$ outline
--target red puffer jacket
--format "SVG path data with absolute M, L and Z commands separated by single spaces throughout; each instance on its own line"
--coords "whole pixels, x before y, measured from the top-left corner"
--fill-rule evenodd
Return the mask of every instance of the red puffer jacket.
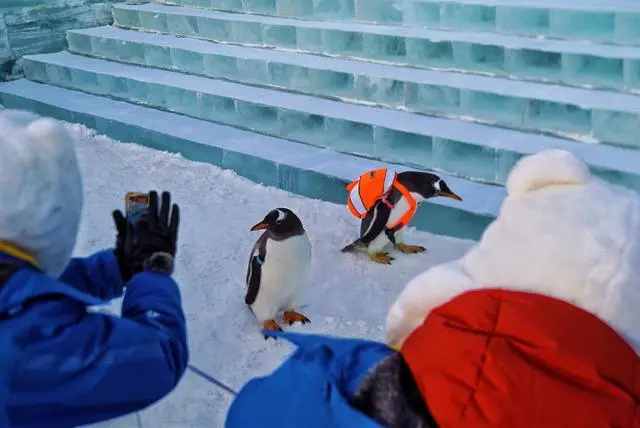
M 493 289 L 466 292 L 431 312 L 421 327 L 414 331 L 404 344 L 401 351 L 435 420 L 444 428 L 480 427 L 535 428 L 640 427 L 640 358 L 624 339 L 599 318 L 571 304 L 539 294 Z

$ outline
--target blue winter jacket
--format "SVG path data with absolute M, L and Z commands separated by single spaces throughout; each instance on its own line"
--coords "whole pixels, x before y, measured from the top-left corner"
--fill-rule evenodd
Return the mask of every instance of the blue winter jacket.
M 266 332 L 273 337 L 284 338 L 296 344 L 298 348 L 274 373 L 266 377 L 253 379 L 244 386 L 230 407 L 225 424 L 226 428 L 381 428 L 382 426 L 369 417 L 350 406 L 348 398 L 354 394 L 368 370 L 382 359 L 395 351 L 380 343 L 366 340 L 334 338 L 323 336 L 276 332 Z
M 155 402 L 171 391 L 182 377 L 188 361 L 188 354 L 185 319 L 177 285 L 169 275 L 147 272 L 136 274 L 129 283 L 123 300 L 121 317 L 87 311 L 87 306 L 102 304 L 123 294 L 123 285 L 113 251 L 107 250 L 86 258 L 74 258 L 58 281 L 28 267 L 17 271 L 0 289 L 0 382 L 4 383 L 0 396 L 12 428 L 35 427 L 42 428 L 69 427 L 97 422 L 139 410 Z M 5 427 L 3 415 L 0 411 L 0 426 Z M 34 296 L 51 296 L 33 301 Z

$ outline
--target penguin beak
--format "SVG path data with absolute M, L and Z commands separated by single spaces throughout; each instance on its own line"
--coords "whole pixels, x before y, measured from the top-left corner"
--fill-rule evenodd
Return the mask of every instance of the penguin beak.
M 462 198 L 452 192 L 442 192 L 438 194 L 440 196 L 449 198 L 453 199 L 457 201 L 462 201 Z
M 249 230 L 254 231 L 255 231 L 267 229 L 268 225 L 268 223 L 264 222 L 259 223 L 255 225 Z

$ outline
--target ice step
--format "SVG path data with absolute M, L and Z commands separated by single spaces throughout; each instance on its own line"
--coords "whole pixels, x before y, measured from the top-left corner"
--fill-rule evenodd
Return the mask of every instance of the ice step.
M 345 184 L 367 170 L 384 166 L 393 167 L 401 171 L 404 167 L 339 153 L 281 139 L 274 138 L 154 109 L 97 96 L 33 82 L 23 79 L 0 85 L 0 103 L 6 107 L 24 109 L 63 120 L 81 123 L 105 135 L 123 141 L 147 145 L 156 149 L 180 153 L 187 158 L 210 163 L 234 171 L 251 180 L 306 196 L 344 204 L 346 200 Z M 444 180 L 465 199 L 461 204 L 442 198 L 430 200 L 426 207 L 420 210 L 413 224 L 419 229 L 466 238 L 477 239 L 490 220 L 495 217 L 505 194 L 502 187 L 485 185 L 443 175 Z
M 440 171 L 488 183 L 503 183 L 513 164 L 523 155 L 551 147 L 565 148 L 579 155 L 592 166 L 596 173 L 618 184 L 640 189 L 640 151 L 598 144 L 587 144 L 456 120 L 436 118 L 404 112 L 348 103 L 156 69 L 129 65 L 60 52 L 62 53 L 28 56 L 24 58 L 25 72 L 29 79 L 148 105 L 198 118 L 236 126 L 274 136 L 278 136 L 342 152 Z
M 585 0 L 562 2 L 548 0 L 509 1 L 491 0 L 289 0 L 155 0 L 156 3 L 277 16 L 321 20 L 375 22 L 411 26 L 428 26 L 432 28 L 448 28 L 512 33 L 524 35 L 543 35 L 554 37 L 626 44 L 640 44 L 640 7 L 637 1 Z
M 356 102 L 370 103 L 429 114 L 483 121 L 513 128 L 547 132 L 582 140 L 608 142 L 640 148 L 640 96 L 466 74 L 418 69 L 290 52 L 214 43 L 173 36 L 145 33 L 107 26 L 90 29 L 69 31 L 67 35 L 69 48 L 72 52 L 134 64 L 176 70 L 181 72 L 262 85 L 269 85 L 315 95 L 336 97 Z
M 114 5 L 115 23 L 120 26 L 182 36 L 225 42 L 275 48 L 300 50 L 324 55 L 350 57 L 422 68 L 432 68 L 494 74 L 513 78 L 562 83 L 573 86 L 597 87 L 628 91 L 640 91 L 640 47 L 597 44 L 572 41 L 535 39 L 518 36 L 464 31 L 454 32 L 421 28 L 342 22 L 312 21 L 245 14 L 219 12 L 192 8 L 172 7 L 153 4 L 139 5 Z
M 627 45 L 640 45 L 640 3 L 636 0 L 587 0 L 560 2 L 556 0 L 411 0 L 402 2 L 401 16 L 403 25 L 428 26 L 432 28 L 467 29 L 532 36 L 543 36 L 567 39 L 576 39 Z M 362 11 L 374 20 L 382 10 L 370 7 Z

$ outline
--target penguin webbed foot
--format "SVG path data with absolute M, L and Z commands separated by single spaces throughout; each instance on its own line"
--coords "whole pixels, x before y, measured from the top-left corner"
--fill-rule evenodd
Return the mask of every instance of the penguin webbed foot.
M 296 322 L 300 322 L 303 324 L 310 323 L 310 320 L 305 316 L 295 311 L 285 311 L 283 315 L 283 320 L 284 322 L 289 324 L 290 325 L 294 324 Z
M 426 251 L 426 248 L 425 248 L 421 246 L 412 245 L 408 245 L 403 243 L 399 243 L 395 245 L 396 249 L 397 249 L 403 253 L 408 254 L 416 254 L 421 253 Z
M 268 320 L 263 323 L 263 330 L 280 331 L 282 331 L 282 329 L 277 323 L 275 320 Z M 270 336 L 264 335 L 265 340 L 268 340 Z M 277 340 L 277 337 L 273 337 L 274 340 Z
M 372 253 L 374 254 L 369 254 L 370 259 L 375 262 L 381 264 L 386 264 L 390 265 L 394 258 L 388 255 L 388 253 Z

